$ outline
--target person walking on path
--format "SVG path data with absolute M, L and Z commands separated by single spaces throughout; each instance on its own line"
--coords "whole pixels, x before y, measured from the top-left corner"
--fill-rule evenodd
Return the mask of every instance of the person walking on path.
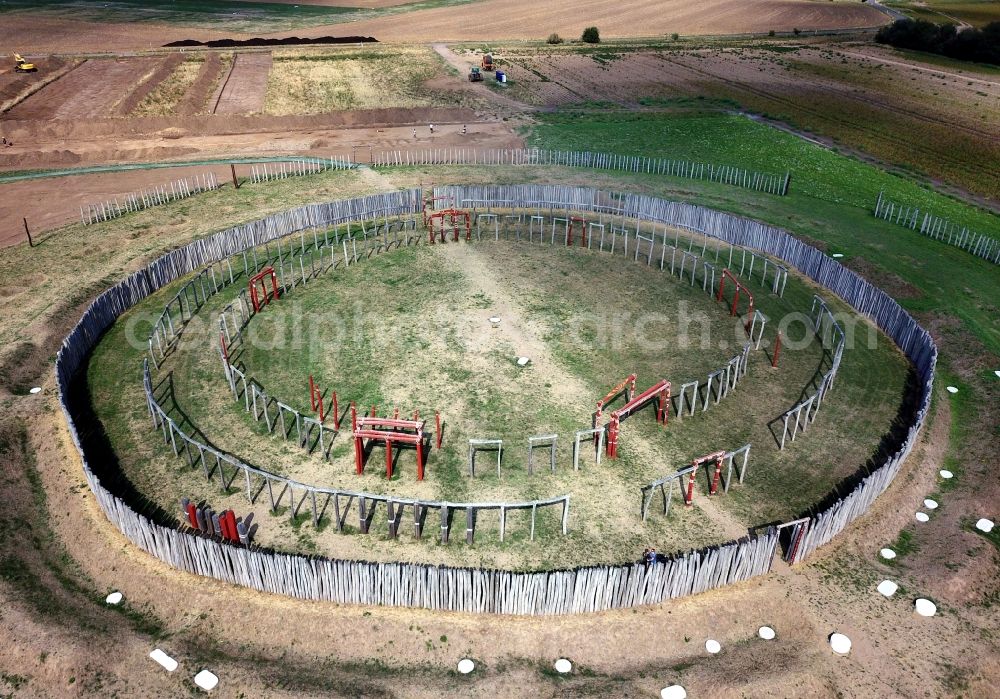
M 434 132 L 434 126 L 433 124 L 429 124 L 429 130 L 432 135 Z

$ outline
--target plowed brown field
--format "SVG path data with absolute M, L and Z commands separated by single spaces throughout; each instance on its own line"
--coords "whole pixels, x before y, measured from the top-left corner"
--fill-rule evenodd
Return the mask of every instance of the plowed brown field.
M 85 118 L 108 114 L 117 103 L 125 97 L 133 86 L 163 59 L 155 57 L 128 59 L 90 59 L 63 77 L 53 82 L 14 107 L 6 116 L 17 120 L 36 119 L 40 120 Z
M 218 114 L 234 114 L 260 112 L 264 106 L 268 77 L 272 64 L 272 57 L 270 53 L 241 53 L 236 55 L 230 74 L 223 83 L 218 101 L 214 111 Z
M 640 0 L 636 2 L 618 3 L 601 0 L 530 2 L 523 0 L 492 0 L 489 4 L 477 3 L 452 7 L 443 7 L 349 23 L 350 33 L 373 36 L 382 41 L 427 41 L 543 38 L 554 31 L 566 38 L 578 38 L 584 26 L 598 25 L 602 37 L 655 36 L 677 32 L 683 34 L 724 34 L 765 33 L 771 30 L 781 31 L 842 28 L 880 25 L 887 21 L 886 16 L 866 5 L 802 0 L 710 0 L 694 3 L 683 0 Z M 338 24 L 306 30 L 299 35 L 318 36 L 336 32 Z
M 567 38 L 578 38 L 584 26 L 597 25 L 603 37 L 662 36 L 676 32 L 686 35 L 764 33 L 770 30 L 780 31 L 849 28 L 885 24 L 889 18 L 865 4 L 811 0 L 709 0 L 695 4 L 686 0 L 640 0 L 628 3 L 594 0 L 535 2 L 524 0 L 492 0 L 402 13 L 366 20 L 339 23 L 276 33 L 258 32 L 263 37 L 369 35 L 381 41 L 414 41 L 540 39 L 555 31 Z M 32 52 L 117 51 L 155 48 L 171 41 L 186 39 L 208 40 L 226 38 L 245 39 L 251 36 L 218 28 L 202 29 L 196 27 L 151 23 L 133 24 L 91 23 L 23 13 L 6 13 L 0 28 L 0 45 L 30 46 Z M 351 0 L 352 6 L 381 7 L 397 4 L 395 0 Z M 324 0 L 324 4 L 335 4 L 336 0 Z

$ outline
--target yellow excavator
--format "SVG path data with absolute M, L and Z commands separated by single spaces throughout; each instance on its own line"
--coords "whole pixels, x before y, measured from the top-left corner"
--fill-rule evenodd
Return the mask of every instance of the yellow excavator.
M 22 73 L 37 72 L 37 67 L 32 63 L 26 62 L 18 53 L 14 53 L 13 57 L 15 62 L 15 72 Z

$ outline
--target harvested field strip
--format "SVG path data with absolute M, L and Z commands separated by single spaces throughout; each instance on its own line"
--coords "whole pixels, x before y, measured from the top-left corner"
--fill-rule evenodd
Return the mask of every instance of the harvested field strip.
M 174 113 L 179 102 L 183 99 L 189 88 L 196 80 L 200 74 L 205 61 L 200 58 L 180 62 L 160 83 L 143 98 L 131 112 L 132 116 L 166 116 Z
M 120 115 L 128 115 L 151 94 L 155 92 L 160 85 L 171 76 L 180 65 L 184 63 L 185 59 L 184 55 L 180 53 L 172 53 L 166 58 L 137 85 L 133 89 L 117 106 L 115 112 Z
M 213 94 L 231 65 L 231 58 L 224 60 L 221 54 L 213 52 L 207 54 L 204 61 L 200 64 L 198 74 L 188 87 L 182 98 L 177 103 L 173 113 L 180 115 L 194 115 L 209 111 L 207 104 Z
M 90 59 L 57 81 L 48 85 L 13 108 L 6 115 L 12 119 L 75 119 L 107 115 L 111 109 L 136 82 L 159 62 L 159 58 L 131 58 L 127 59 Z
M 277 56 L 277 64 L 268 81 L 264 112 L 275 115 L 312 114 L 340 110 L 397 107 L 425 107 L 444 102 L 423 88 L 423 83 L 437 73 L 441 63 L 430 49 L 422 47 L 334 54 L 293 57 Z
M 232 68 L 221 89 L 214 113 L 221 114 L 237 114 L 259 112 L 264 107 L 268 78 L 272 65 L 272 57 L 270 53 L 238 53 L 234 58 Z

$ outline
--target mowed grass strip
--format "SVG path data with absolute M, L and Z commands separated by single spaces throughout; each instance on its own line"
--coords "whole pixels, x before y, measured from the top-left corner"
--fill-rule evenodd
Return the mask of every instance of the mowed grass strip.
M 434 106 L 448 103 L 441 93 L 424 89 L 422 84 L 440 70 L 440 60 L 429 47 L 385 47 L 372 46 L 363 50 L 320 53 L 299 50 L 274 53 L 274 67 L 269 75 L 264 112 L 275 115 L 312 114 L 354 109 L 403 108 Z

